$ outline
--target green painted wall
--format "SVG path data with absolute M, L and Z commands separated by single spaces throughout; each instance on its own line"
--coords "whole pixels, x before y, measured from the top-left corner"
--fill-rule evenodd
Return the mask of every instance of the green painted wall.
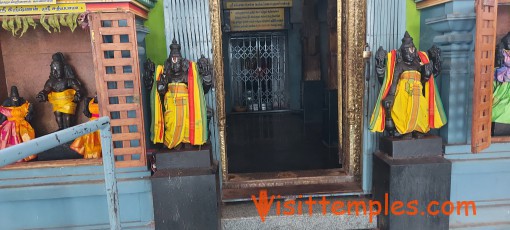
M 147 57 L 157 64 L 163 64 L 167 57 L 165 33 L 164 17 L 163 6 L 163 0 L 156 1 L 156 3 L 154 8 L 150 11 L 148 19 L 145 23 L 145 26 L 149 28 L 150 32 L 146 37 L 146 51 Z
M 406 5 L 406 29 L 413 38 L 413 42 L 417 48 L 418 49 L 419 49 L 420 41 L 420 13 L 416 8 L 416 4 L 414 0 L 407 0 Z

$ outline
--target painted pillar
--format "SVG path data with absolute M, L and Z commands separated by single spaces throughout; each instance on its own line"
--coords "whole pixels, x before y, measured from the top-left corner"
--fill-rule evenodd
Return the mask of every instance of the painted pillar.
M 440 130 L 440 134 L 443 138 L 445 144 L 444 157 L 452 162 L 451 195 L 451 200 L 457 208 L 458 202 L 469 201 L 474 201 L 476 208 L 476 216 L 472 207 L 465 214 L 465 209 L 457 210 L 450 218 L 450 228 L 475 229 L 510 229 L 510 196 L 508 192 L 510 188 L 510 171 L 508 167 L 510 163 L 510 143 L 494 143 L 487 149 L 478 154 L 471 153 L 472 96 L 474 77 L 474 51 L 475 23 L 476 15 L 474 11 L 475 0 L 454 0 L 448 2 L 425 8 L 421 10 L 421 49 L 428 49 L 433 43 L 440 46 L 442 53 L 443 71 L 439 77 L 441 97 L 448 117 L 448 124 Z
M 437 77 L 440 85 L 440 93 L 445 110 L 448 118 L 448 122 L 439 132 L 446 144 L 468 144 L 470 140 L 472 101 L 473 67 L 474 63 L 473 55 L 474 49 L 474 28 L 475 24 L 474 1 L 454 1 L 427 8 L 422 10 L 421 49 L 426 51 L 434 44 L 438 46 L 442 51 L 442 73 Z

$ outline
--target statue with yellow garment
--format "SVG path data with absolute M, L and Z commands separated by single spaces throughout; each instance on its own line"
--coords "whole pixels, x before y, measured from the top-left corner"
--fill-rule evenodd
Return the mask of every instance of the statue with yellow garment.
M 97 131 L 90 133 L 84 135 L 74 140 L 70 147 L 72 149 L 81 155 L 86 159 L 94 159 L 101 158 L 102 153 L 101 148 L 100 132 L 98 129 Z M 84 101 L 84 107 L 83 114 L 88 117 L 90 121 L 95 120 L 99 118 L 99 107 L 98 103 L 97 94 L 93 98 L 87 97 Z
M 442 127 L 447 121 L 434 76 L 438 75 L 441 69 L 440 62 L 440 50 L 434 45 L 427 53 L 417 50 L 410 35 L 406 31 L 400 48 L 387 53 L 380 47 L 376 54 L 376 72 L 382 85 L 369 125 L 371 132 L 381 132 L 386 131 L 391 136 L 400 136 L 405 139 L 420 138 L 432 128 L 436 129 Z
M 20 96 L 16 86 L 12 86 L 10 96 L 4 101 L 0 107 L 0 150 L 15 145 L 31 140 L 35 138 L 35 132 L 29 122 L 31 121 L 33 114 L 33 105 Z M 37 158 L 37 155 L 31 155 L 19 161 L 29 161 Z
M 77 104 L 81 100 L 82 94 L 82 90 L 81 83 L 77 80 L 73 70 L 65 61 L 64 56 L 60 51 L 52 55 L 52 61 L 50 65 L 50 75 L 44 86 L 43 90 L 36 95 L 40 103 L 48 101 L 52 104 L 54 113 L 58 126 L 59 130 L 71 127 Z
M 181 51 L 181 47 L 174 38 L 170 48 L 170 54 L 163 67 L 162 65 L 157 66 L 154 73 L 155 79 L 153 83 L 151 101 L 152 122 L 151 127 L 151 140 L 155 143 L 162 143 L 170 149 L 180 147 L 182 143 L 188 143 L 192 145 L 202 145 L 207 142 L 208 134 L 207 109 L 205 101 L 205 95 L 212 85 L 212 79 L 208 65 L 209 61 L 203 56 L 198 63 L 182 58 Z

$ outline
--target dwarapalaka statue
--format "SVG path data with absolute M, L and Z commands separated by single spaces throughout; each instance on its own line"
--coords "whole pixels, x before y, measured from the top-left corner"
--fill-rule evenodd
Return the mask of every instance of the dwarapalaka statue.
M 197 63 L 184 59 L 181 54 L 181 47 L 174 39 L 170 47 L 170 54 L 164 65 L 156 67 L 155 72 L 155 80 L 153 84 L 151 100 L 152 112 L 151 138 L 154 143 L 162 143 L 170 149 L 177 147 L 180 143 L 189 143 L 192 145 L 203 145 L 207 140 L 208 136 L 205 96 L 212 83 L 211 75 L 204 74 L 200 74 Z M 198 63 L 203 65 L 209 61 L 203 57 Z M 161 105 L 160 97 L 163 97 L 163 105 Z M 204 71 L 210 68 L 201 67 Z M 201 77 L 206 75 L 206 79 Z
M 380 47 L 376 54 L 376 72 L 382 85 L 373 114 L 372 114 L 369 127 L 372 132 L 382 132 L 386 130 L 390 136 L 402 136 L 402 138 L 407 139 L 414 137 L 420 138 L 432 128 L 436 129 L 442 127 L 447 121 L 446 117 L 435 81 L 434 76 L 440 73 L 440 50 L 434 45 L 427 53 L 417 50 L 410 35 L 406 31 L 400 49 L 387 53 Z M 431 60 L 428 59 L 430 54 Z
M 493 93 L 492 121 L 498 123 L 506 124 L 510 124 L 510 32 L 503 37 L 497 47 L 496 52 L 497 52 L 496 59 L 496 64 Z
M 101 149 L 100 130 L 94 132 L 86 134 L 78 138 L 71 144 L 70 148 L 77 152 L 81 155 L 86 159 L 93 159 L 100 158 L 102 153 Z M 93 99 L 89 97 L 85 99 L 84 108 L 83 114 L 88 117 L 90 121 L 95 120 L 99 118 L 99 107 L 97 98 L 97 94 Z
M 4 101 L 0 107 L 0 150 L 23 142 L 26 142 L 35 138 L 35 134 L 34 130 L 30 124 L 33 112 L 33 105 L 23 98 L 19 96 L 18 90 L 16 86 L 12 86 L 10 96 Z M 35 159 L 37 155 L 32 155 L 23 159 L 23 161 L 29 161 Z
M 70 65 L 66 64 L 63 53 L 58 52 L 52 55 L 52 61 L 50 65 L 51 69 L 49 80 L 46 81 L 44 88 L 37 96 L 40 102 L 48 101 L 52 104 L 54 113 L 58 126 L 59 130 L 61 130 L 72 126 L 72 122 L 75 112 L 77 104 L 81 99 L 82 95 L 82 89 L 81 84 L 77 79 Z

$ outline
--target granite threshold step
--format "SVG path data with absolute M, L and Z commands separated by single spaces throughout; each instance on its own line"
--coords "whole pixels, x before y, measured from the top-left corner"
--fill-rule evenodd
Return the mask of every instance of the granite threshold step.
M 250 230 L 269 229 L 349 229 L 377 229 L 377 217 L 373 216 L 371 222 L 368 207 L 365 214 L 361 205 L 356 208 L 355 204 L 350 207 L 350 212 L 347 212 L 349 202 L 363 202 L 368 206 L 369 199 L 358 196 L 340 197 L 334 196 L 324 198 L 320 197 L 291 199 L 275 199 L 271 205 L 268 213 L 263 222 L 260 216 L 255 203 L 251 201 L 228 203 L 224 203 L 221 207 L 221 229 L 225 230 L 242 229 Z M 316 202 L 312 204 L 312 213 L 309 212 L 309 198 Z M 342 203 L 344 207 L 337 207 L 333 210 L 333 204 Z M 285 203 L 295 208 L 292 210 L 285 208 Z M 300 202 L 302 205 L 302 214 L 298 214 Z M 323 199 L 330 203 L 319 204 Z M 277 214 L 278 203 L 281 211 Z M 359 210 L 359 215 L 356 215 L 356 209 Z
M 277 187 L 297 185 L 337 184 L 353 182 L 356 181 L 354 177 L 348 175 L 340 169 L 323 169 L 319 170 L 308 170 L 296 171 L 274 172 L 250 173 L 229 173 L 229 179 L 223 185 L 224 188 L 231 189 L 244 189 L 262 187 Z

